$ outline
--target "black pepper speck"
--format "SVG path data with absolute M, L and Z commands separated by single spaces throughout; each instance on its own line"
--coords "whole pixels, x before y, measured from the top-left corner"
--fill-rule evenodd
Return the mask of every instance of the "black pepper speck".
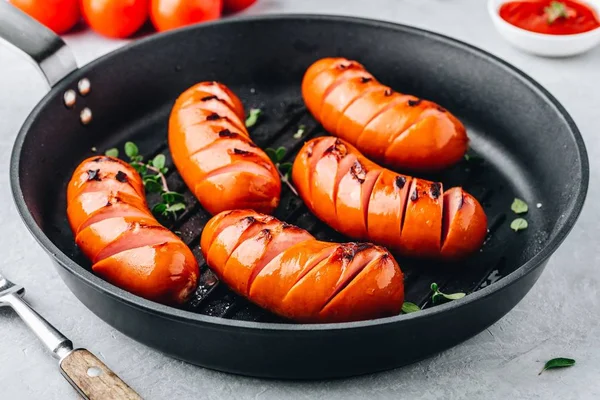
M 220 137 L 232 137 L 237 135 L 237 134 L 232 132 L 228 129 L 224 129 L 220 131 L 218 133 Z
M 87 170 L 88 176 L 87 180 L 90 181 L 101 181 L 101 179 L 99 175 L 100 170 L 98 169 L 94 170 Z
M 437 199 L 440 197 L 441 193 L 441 184 L 438 182 L 436 182 L 431 184 L 430 189 L 431 196 L 435 199 Z
M 405 186 L 406 182 L 406 178 L 403 176 L 397 176 L 395 180 L 395 184 L 397 188 L 401 189 Z
M 124 172 L 120 171 L 119 170 L 115 177 L 119 182 L 126 183 L 127 181 L 127 176 Z
M 418 199 L 418 192 L 416 188 L 415 189 L 412 193 L 410 198 L 412 202 L 413 201 L 417 201 Z

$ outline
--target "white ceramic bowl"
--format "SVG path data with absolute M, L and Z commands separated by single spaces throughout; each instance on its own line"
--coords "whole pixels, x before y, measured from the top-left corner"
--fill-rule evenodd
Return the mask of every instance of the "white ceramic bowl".
M 600 27 L 584 33 L 569 35 L 556 35 L 542 34 L 528 31 L 517 27 L 509 23 L 500 17 L 499 10 L 502 4 L 513 0 L 488 0 L 488 11 L 493 22 L 499 33 L 508 41 L 516 47 L 533 54 L 550 57 L 562 57 L 571 56 L 585 52 L 600 44 Z M 589 6 L 600 16 L 600 0 L 578 0 Z

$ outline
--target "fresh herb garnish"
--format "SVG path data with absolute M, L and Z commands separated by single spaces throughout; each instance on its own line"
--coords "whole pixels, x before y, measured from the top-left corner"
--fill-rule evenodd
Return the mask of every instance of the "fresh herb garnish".
M 517 218 L 511 222 L 510 227 L 512 229 L 516 232 L 523 230 L 528 228 L 528 223 L 525 219 L 521 218 Z
M 555 358 L 546 362 L 544 367 L 540 372 L 538 375 L 540 375 L 545 371 L 550 369 L 561 368 L 570 367 L 574 365 L 575 365 L 576 361 L 574 359 L 566 358 Z
M 431 297 L 433 304 L 437 304 L 444 303 L 450 301 L 459 299 L 465 297 L 466 294 L 461 292 L 457 293 L 450 294 L 446 294 L 440 291 L 436 282 L 431 284 L 432 295 Z
M 549 6 L 544 8 L 545 15 L 547 19 L 548 24 L 554 23 L 557 19 L 562 18 L 569 18 L 569 14 L 567 6 L 563 3 L 558 1 L 552 1 Z
M 159 154 L 145 164 L 143 156 L 139 154 L 139 148 L 132 142 L 126 142 L 124 148 L 126 154 L 132 167 L 141 175 L 145 188 L 148 193 L 159 193 L 161 196 L 161 201 L 152 208 L 152 212 L 156 215 L 165 216 L 171 216 L 175 217 L 178 212 L 185 210 L 186 206 L 183 195 L 179 193 L 170 190 L 165 176 L 169 169 L 165 166 L 166 162 L 166 158 L 163 154 Z M 106 151 L 106 156 L 118 157 L 119 151 L 116 147 Z
M 249 110 L 249 114 L 245 122 L 245 125 L 248 129 L 256 124 L 261 113 L 261 109 L 254 109 L 254 108 Z
M 296 139 L 300 139 L 304 133 L 305 131 L 305 125 L 300 125 L 297 130 L 295 134 L 294 132 L 293 138 Z
M 411 302 L 404 302 L 402 306 L 402 312 L 406 314 L 419 311 L 421 310 L 419 306 Z
M 265 152 L 274 163 L 279 173 L 282 182 L 284 182 L 297 197 L 298 195 L 296 190 L 291 183 L 289 179 L 290 171 L 291 173 L 292 163 L 287 162 L 285 163 L 280 163 L 282 162 L 288 150 L 282 146 L 276 149 L 270 148 L 265 149 Z
M 468 154 L 468 153 L 464 155 L 464 157 L 465 161 L 470 162 L 475 162 L 479 163 L 483 162 L 483 158 L 475 154 Z
M 522 200 L 516 197 L 511 205 L 511 210 L 516 214 L 528 213 L 528 205 Z
M 119 150 L 116 148 L 110 148 L 112 149 L 108 149 L 105 153 L 105 155 L 111 157 L 115 157 L 115 158 L 119 157 Z

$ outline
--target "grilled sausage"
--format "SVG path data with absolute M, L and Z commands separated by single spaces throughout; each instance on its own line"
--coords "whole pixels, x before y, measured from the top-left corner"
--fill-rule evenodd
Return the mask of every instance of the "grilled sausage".
M 400 312 L 404 297 L 403 276 L 398 264 L 387 250 L 369 243 L 352 243 L 340 244 L 318 241 L 306 231 L 278 220 L 273 217 L 246 210 L 235 210 L 218 214 L 209 221 L 202 232 L 201 249 L 208 264 L 224 282 L 236 292 L 262 307 L 282 316 L 301 322 L 337 322 L 362 320 L 394 315 Z
M 180 304 L 185 302 L 196 288 L 199 270 L 197 262 L 191 251 L 181 239 L 157 222 L 147 207 L 142 179 L 130 165 L 118 159 L 104 156 L 96 156 L 84 160 L 74 172 L 67 189 L 67 214 L 77 245 L 92 262 L 92 270 L 102 278 L 136 295 L 165 304 Z
M 465 128 L 457 118 L 447 111 L 433 102 L 398 93 L 380 83 L 357 62 L 341 58 L 324 58 L 311 65 L 306 72 L 302 84 L 302 94 L 307 107 L 312 114 L 328 132 L 345 140 L 355 146 L 369 158 L 396 170 L 427 171 L 436 171 L 457 163 L 464 155 L 468 146 L 468 140 Z
M 183 179 L 205 209 L 213 215 L 225 210 L 249 208 L 262 212 L 271 213 L 279 203 L 281 184 L 277 170 L 267 155 L 251 141 L 244 122 L 244 111 L 240 100 L 225 86 L 216 82 L 201 82 L 188 89 L 177 99 L 170 116 L 168 137 L 171 154 L 175 165 Z
M 408 256 L 451 260 L 459 259 L 480 248 L 487 232 L 487 221 L 485 213 L 477 200 L 460 188 L 452 188 L 444 192 L 442 184 L 398 174 L 377 165 L 360 154 L 357 149 L 340 139 L 332 137 L 320 137 L 307 142 L 300 151 L 293 165 L 292 178 L 300 195 L 311 211 L 329 225 L 340 232 L 358 240 L 368 240 Z

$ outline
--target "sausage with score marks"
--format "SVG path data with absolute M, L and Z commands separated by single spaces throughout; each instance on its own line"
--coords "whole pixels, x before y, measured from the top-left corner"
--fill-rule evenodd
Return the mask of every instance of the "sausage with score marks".
M 392 255 L 384 248 L 368 243 L 349 243 L 341 244 L 318 241 L 306 231 L 280 221 L 275 218 L 249 210 L 234 210 L 216 215 L 206 225 L 201 236 L 201 249 L 207 263 L 226 284 L 239 294 L 260 306 L 277 314 L 299 322 L 338 322 L 363 320 L 400 314 L 404 296 L 403 275 Z
M 244 111 L 241 101 L 226 86 L 216 82 L 202 82 L 193 86 L 179 96 L 170 115 L 168 140 L 173 161 L 182 178 L 204 208 L 213 215 L 225 210 L 248 208 L 254 209 L 260 212 L 270 213 L 277 207 L 280 198 L 281 184 L 277 170 L 265 152 L 256 146 L 250 138 L 244 122 Z
M 305 73 L 302 84 L 302 94 L 307 108 L 328 132 L 345 140 L 356 147 L 369 158 L 395 170 L 428 171 L 440 170 L 456 163 L 462 159 L 468 147 L 468 140 L 465 128 L 459 120 L 445 109 L 434 103 L 409 95 L 401 94 L 380 83 L 359 63 L 342 58 L 324 58 L 311 65 Z
M 197 262 L 191 251 L 181 239 L 166 228 L 159 224 L 147 207 L 142 179 L 132 166 L 118 159 L 104 156 L 96 156 L 84 160 L 76 169 L 68 185 L 67 196 L 67 216 L 77 244 L 82 251 L 92 262 L 92 270 L 105 280 L 136 295 L 158 302 L 171 305 L 183 304 L 196 289 L 199 271 Z
M 347 142 L 335 137 L 321 137 L 308 141 L 300 151 L 293 165 L 292 178 L 299 195 L 315 215 L 336 230 L 354 239 L 371 241 L 408 256 L 450 260 L 462 258 L 480 248 L 487 233 L 487 218 L 479 202 L 461 188 L 455 187 L 444 192 L 442 184 L 398 174 L 373 163 Z

